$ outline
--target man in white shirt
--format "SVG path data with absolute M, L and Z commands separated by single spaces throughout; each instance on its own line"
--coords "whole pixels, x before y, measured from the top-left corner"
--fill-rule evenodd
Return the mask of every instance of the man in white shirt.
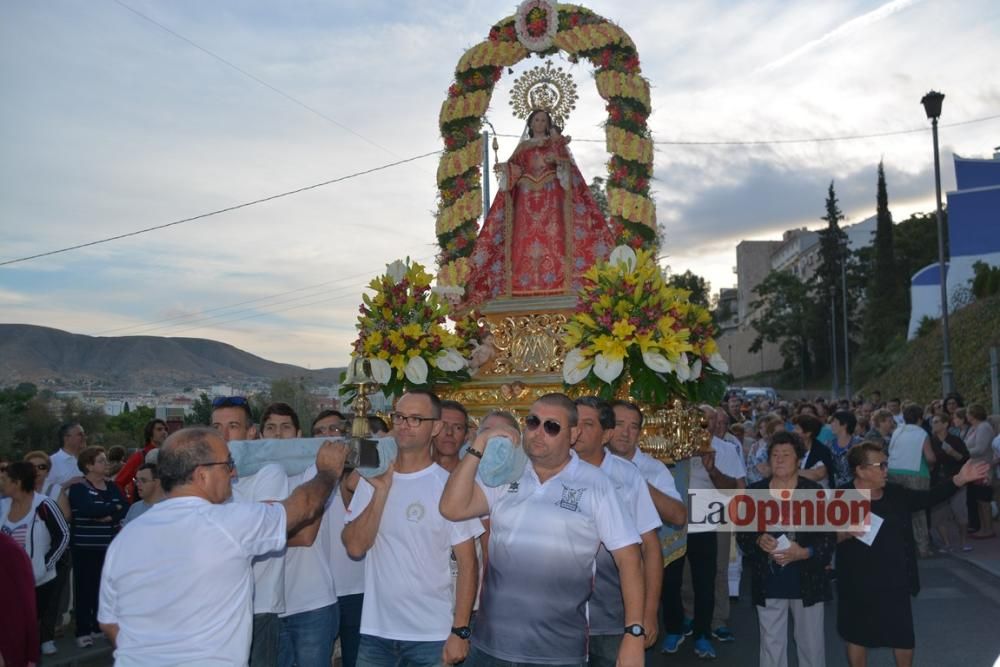
M 277 664 L 280 626 L 278 614 L 285 611 L 284 587 L 285 561 L 284 549 L 255 557 L 252 565 L 254 581 L 252 638 L 249 667 L 272 667 Z M 227 443 L 233 440 L 256 440 L 257 432 L 248 401 L 244 396 L 218 397 L 213 402 L 210 422 Z M 270 463 L 254 475 L 237 479 L 233 485 L 233 501 L 246 503 L 283 500 L 288 496 L 288 477 L 280 466 Z M 289 544 L 296 543 L 304 538 L 309 531 L 300 530 Z
M 159 457 L 158 471 L 168 498 L 152 507 L 141 520 L 126 526 L 109 547 L 102 574 L 98 617 L 102 629 L 116 645 L 116 665 L 247 665 L 250 652 L 253 584 L 252 561 L 255 556 L 282 549 L 288 536 L 319 516 L 342 471 L 347 451 L 346 445 L 327 443 L 318 451 L 316 463 L 319 474 L 281 503 L 225 503 L 231 495 L 235 466 L 224 440 L 214 428 L 197 427 L 180 430 L 168 438 Z
M 357 663 L 358 667 L 453 664 L 463 661 L 468 653 L 469 624 L 478 581 L 474 539 L 484 531 L 481 522 L 474 516 L 458 522 L 448 521 L 439 510 L 441 496 L 449 473 L 431 460 L 431 441 L 441 430 L 441 400 L 428 391 L 408 391 L 397 402 L 392 417 L 394 437 L 398 448 L 397 458 L 384 475 L 359 480 L 347 512 L 343 540 L 349 554 L 356 559 L 366 555 L 364 607 L 362 611 L 361 638 Z M 453 551 L 457 562 L 458 576 L 453 605 L 450 557 Z
M 583 664 L 587 658 L 587 629 L 586 603 L 592 592 L 596 554 L 601 543 L 611 554 L 618 568 L 624 609 L 624 634 L 616 661 L 622 667 L 640 667 L 644 661 L 645 630 L 642 625 L 644 598 L 639 535 L 624 514 L 611 480 L 598 469 L 580 459 L 570 448 L 579 435 L 577 410 L 572 400 L 562 394 L 547 394 L 534 402 L 526 419 L 523 442 L 516 430 L 502 426 L 479 433 L 449 480 L 441 500 L 442 514 L 456 521 L 490 515 L 491 533 L 486 577 L 467 667 L 504 663 L 533 664 Z M 503 436 L 523 446 L 529 462 L 519 480 L 490 489 L 476 480 L 476 474 L 484 452 L 493 436 Z
M 597 467 L 611 479 L 623 511 L 640 536 L 644 586 L 643 626 L 647 629 L 645 644 L 647 648 L 655 643 L 657 636 L 658 616 L 663 572 L 661 551 L 657 530 L 662 523 L 650 495 L 650 487 L 634 464 L 609 452 L 605 445 L 615 431 L 615 414 L 610 404 L 593 396 L 576 398 L 579 434 L 572 448 L 581 460 Z M 624 632 L 625 622 L 620 580 L 613 557 L 602 544 L 598 554 L 594 590 L 588 605 L 590 633 L 588 644 L 588 661 L 591 667 L 614 667 Z
M 340 641 L 342 667 L 355 667 L 360 639 L 360 627 L 364 596 L 364 583 L 365 561 L 350 558 L 343 543 L 342 536 L 345 521 L 346 507 L 342 484 L 331 497 L 324 515 L 324 522 L 328 522 L 319 536 L 326 539 L 325 546 L 336 589 L 339 620 L 337 636 Z M 343 414 L 335 410 L 323 410 L 315 417 L 311 429 L 312 437 L 341 437 L 348 433 L 349 428 Z
M 684 556 L 669 563 L 664 570 L 663 599 L 665 634 L 664 651 L 672 654 L 684 638 L 684 616 L 681 591 L 685 561 L 690 565 L 694 599 L 693 628 L 695 654 L 701 658 L 713 658 L 717 656 L 711 641 L 711 625 L 715 604 L 715 582 L 718 557 L 718 537 L 714 527 L 694 523 L 688 525 L 687 550 Z M 715 489 L 735 489 L 745 476 L 745 466 L 730 444 L 713 435 L 710 452 L 692 457 L 689 487 L 690 492 Z M 716 432 L 716 413 L 713 407 L 706 405 L 701 407 L 710 432 Z
M 51 490 L 58 486 L 66 488 L 68 482 L 82 477 L 77 462 L 77 457 L 86 445 L 86 434 L 84 428 L 77 422 L 69 422 L 62 425 L 58 432 L 58 438 L 62 447 L 50 457 L 51 467 L 43 493 L 51 496 Z

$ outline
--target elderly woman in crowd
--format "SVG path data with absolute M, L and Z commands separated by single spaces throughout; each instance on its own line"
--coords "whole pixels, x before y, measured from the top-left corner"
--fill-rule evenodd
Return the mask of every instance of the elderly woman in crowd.
M 969 426 L 964 438 L 969 454 L 970 460 L 984 462 L 992 467 L 993 459 L 992 441 L 995 435 L 991 426 L 987 419 L 987 412 L 982 404 L 971 404 L 966 409 L 966 416 Z M 996 536 L 992 526 L 991 502 L 992 498 L 992 471 L 984 484 L 977 484 L 970 487 L 969 493 L 976 502 L 979 527 L 978 531 L 971 534 L 973 539 L 988 539 Z
M 782 418 L 775 414 L 768 414 L 760 417 L 757 422 L 756 429 L 758 438 L 751 444 L 746 456 L 747 483 L 752 484 L 769 477 L 771 473 L 768 461 L 768 447 L 775 432 L 784 430 L 784 423 Z
M 890 482 L 913 489 L 924 490 L 930 488 L 930 467 L 936 463 L 936 458 L 931 447 L 929 435 L 919 424 L 924 411 L 918 404 L 908 403 L 903 410 L 904 423 L 894 430 L 890 441 L 888 458 Z M 913 532 L 919 556 L 923 558 L 930 556 L 929 536 L 926 511 L 915 511 L 912 518 Z
M 891 435 L 897 424 L 892 413 L 884 407 L 871 414 L 871 429 L 865 434 L 864 439 L 868 441 L 872 441 L 880 443 L 887 452 Z
M 832 599 L 832 591 L 826 571 L 837 543 L 834 534 L 827 532 L 793 532 L 776 529 L 763 533 L 737 532 L 737 539 L 741 549 L 752 565 L 751 591 L 758 615 L 760 639 L 759 664 L 763 667 L 787 665 L 787 627 L 789 615 L 793 621 L 798 663 L 801 667 L 821 667 L 825 664 L 824 603 Z M 799 475 L 800 462 L 805 455 L 804 447 L 796 435 L 786 432 L 774 433 L 767 450 L 771 477 L 749 485 L 751 489 L 769 489 L 773 494 L 785 489 L 821 489 L 820 485 Z M 778 543 L 782 534 L 788 541 L 788 545 Z
M 54 633 L 59 594 L 56 564 L 65 551 L 69 541 L 69 530 L 61 511 L 51 499 L 36 491 L 36 469 L 35 464 L 25 461 L 7 464 L 5 473 L 0 474 L 0 491 L 5 497 L 0 502 L 0 531 L 14 539 L 27 553 L 31 562 L 34 579 L 33 584 L 36 596 L 36 608 L 42 652 L 46 655 L 55 654 Z
M 47 480 L 52 467 L 49 455 L 42 451 L 36 450 L 27 453 L 22 460 L 32 463 L 36 470 L 35 491 L 49 496 L 58 506 L 67 522 L 71 517 L 71 512 L 67 495 L 68 487 L 64 487 L 60 484 L 48 485 Z
M 955 476 L 927 490 L 915 490 L 888 483 L 888 460 L 879 443 L 866 441 L 851 449 L 847 457 L 855 479 L 850 487 L 871 492 L 871 513 L 882 520 L 879 525 L 873 517 L 871 530 L 876 531 L 870 545 L 857 539 L 865 534 L 838 533 L 836 554 L 838 602 L 838 632 L 847 644 L 848 662 L 853 667 L 866 665 L 867 648 L 889 647 L 894 650 L 896 666 L 910 666 L 913 660 L 914 636 L 910 596 L 919 593 L 919 580 L 910 514 L 944 501 L 965 484 L 985 479 L 988 467 L 985 463 L 968 461 Z
M 932 471 L 931 481 L 935 483 L 952 478 L 970 457 L 964 442 L 957 436 L 949 432 L 949 416 L 942 410 L 931 417 L 931 446 L 938 462 Z M 951 551 L 951 532 L 957 532 L 958 549 L 965 552 L 973 550 L 966 543 L 968 520 L 968 512 L 966 499 L 967 489 L 963 487 L 947 501 L 941 503 L 934 508 L 931 515 L 932 524 L 940 539 L 943 551 Z
M 74 572 L 73 583 L 76 617 L 76 643 L 81 648 L 91 646 L 95 637 L 102 636 L 96 619 L 100 579 L 105 555 L 112 539 L 117 533 L 127 509 L 127 502 L 122 492 L 114 483 L 107 480 L 109 462 L 103 448 L 92 446 L 84 449 L 78 456 L 78 468 L 84 475 L 83 482 L 73 485 L 68 492 L 72 515 L 71 549 Z

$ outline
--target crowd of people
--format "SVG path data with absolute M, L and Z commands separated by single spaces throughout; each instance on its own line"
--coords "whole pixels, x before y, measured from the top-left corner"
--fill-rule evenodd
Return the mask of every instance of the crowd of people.
M 1000 458 L 1000 423 L 979 404 L 965 406 L 957 394 L 924 406 L 876 397 L 849 402 L 748 400 L 734 391 L 718 406 L 700 406 L 712 438 L 705 452 L 668 466 L 638 448 L 645 415 L 634 403 L 550 394 L 538 398 L 522 420 L 500 407 L 475 421 L 461 404 L 417 389 L 398 398 L 388 423 L 371 416 L 371 432 L 392 437 L 395 455 L 376 470 L 345 470 L 351 424 L 342 413 L 326 409 L 305 428 L 288 404 L 271 403 L 256 421 L 245 397 L 216 398 L 209 424 L 170 433 L 161 419 L 148 422 L 144 446 L 113 468 L 107 452 L 88 443 L 78 422 L 62 426 L 56 453 L 29 452 L 22 461 L 0 462 L 0 570 L 15 601 L 0 620 L 0 653 L 5 665 L 29 664 L 56 652 L 56 630 L 71 609 L 76 643 L 83 648 L 104 637 L 114 643 L 116 665 L 212 664 L 329 667 L 339 638 L 343 666 L 466 664 L 474 667 L 519 664 L 629 666 L 643 665 L 646 650 L 674 654 L 688 638 L 699 658 L 715 658 L 715 642 L 737 641 L 729 626 L 731 563 L 745 563 L 760 631 L 759 665 L 787 665 L 787 623 L 792 620 L 799 665 L 825 665 L 824 607 L 837 595 L 837 627 L 851 665 L 865 665 L 868 648 L 890 647 L 898 665 L 911 665 L 915 640 L 909 599 L 919 591 L 917 561 L 935 551 L 970 550 L 975 540 L 995 538 L 992 522 Z M 690 491 L 745 488 L 765 491 L 853 488 L 870 493 L 874 536 L 863 532 L 799 532 L 769 527 L 759 532 L 736 532 L 688 523 Z M 302 438 L 325 438 L 312 465 L 292 470 L 278 457 L 251 472 L 238 471 L 228 442 Z M 505 441 L 526 454 L 523 472 L 512 465 L 501 482 L 481 474 L 480 465 L 494 462 Z

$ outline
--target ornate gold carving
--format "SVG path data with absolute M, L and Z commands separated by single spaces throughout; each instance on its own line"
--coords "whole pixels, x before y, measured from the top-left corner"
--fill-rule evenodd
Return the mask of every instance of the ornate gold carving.
M 561 391 L 561 384 L 555 382 L 539 384 L 528 384 L 518 381 L 486 386 L 464 386 L 456 389 L 448 388 L 440 391 L 442 397 L 457 401 L 463 404 L 473 416 L 480 416 L 492 409 L 502 409 L 516 412 L 527 409 L 538 398 L 548 393 Z
M 702 453 L 710 448 L 711 436 L 703 422 L 704 418 L 702 413 L 697 407 L 685 407 L 680 399 L 675 399 L 669 407 L 661 408 L 643 408 L 644 419 L 639 444 L 641 449 L 654 458 L 671 463 Z
M 480 318 L 479 325 L 490 328 L 496 353 L 492 363 L 481 369 L 481 376 L 504 376 L 528 374 L 560 373 L 565 352 L 562 342 L 563 328 L 567 321 L 566 314 L 534 313 L 534 314 L 514 315 L 498 318 Z

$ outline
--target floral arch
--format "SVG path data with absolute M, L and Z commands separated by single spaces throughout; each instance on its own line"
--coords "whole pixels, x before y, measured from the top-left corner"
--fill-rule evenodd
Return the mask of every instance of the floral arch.
M 460 59 L 438 120 L 445 147 L 437 172 L 439 195 L 436 231 L 439 247 L 438 287 L 464 288 L 469 272 L 469 259 L 478 231 L 478 219 L 483 212 L 481 163 L 484 148 L 481 127 L 494 87 L 505 69 L 534 54 L 544 57 L 562 51 L 574 62 L 584 58 L 594 66 L 597 91 L 607 103 L 606 146 L 609 153 L 607 189 L 610 216 L 621 231 L 617 242 L 637 248 L 657 245 L 655 207 L 648 194 L 652 173 L 653 145 L 646 122 L 651 110 L 648 81 L 640 75 L 640 62 L 634 43 L 622 28 L 582 6 L 556 3 L 552 0 L 525 0 L 516 13 L 493 25 L 486 40 L 469 49 Z

